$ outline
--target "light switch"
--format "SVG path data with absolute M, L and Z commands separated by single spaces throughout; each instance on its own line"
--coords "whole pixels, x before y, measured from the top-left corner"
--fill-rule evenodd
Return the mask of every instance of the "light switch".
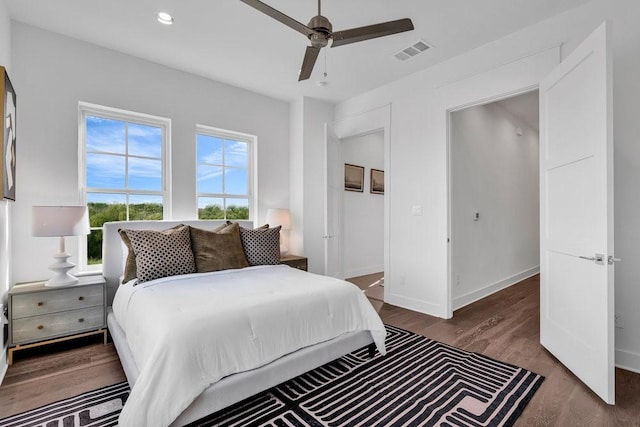
M 474 215 L 473 219 L 474 221 L 478 221 L 480 217 L 480 216 L 479 212 L 475 212 Z

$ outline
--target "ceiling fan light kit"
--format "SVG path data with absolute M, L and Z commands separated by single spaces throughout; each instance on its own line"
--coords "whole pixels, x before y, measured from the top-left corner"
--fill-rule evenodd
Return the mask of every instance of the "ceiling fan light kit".
M 311 43 L 306 49 L 302 67 L 299 76 L 299 81 L 306 80 L 310 77 L 320 51 L 324 47 L 328 45 L 330 38 L 332 41 L 331 48 L 367 40 L 413 30 L 414 28 L 412 21 L 408 18 L 340 31 L 333 32 L 333 27 L 329 19 L 321 15 L 321 0 L 318 0 L 318 15 L 312 18 L 307 25 L 301 23 L 266 4 L 258 0 L 240 0 L 244 3 L 252 7 L 308 37 Z

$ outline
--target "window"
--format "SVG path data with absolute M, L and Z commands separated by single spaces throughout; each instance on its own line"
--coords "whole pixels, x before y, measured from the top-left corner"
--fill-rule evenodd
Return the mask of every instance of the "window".
M 196 186 L 198 213 L 198 219 L 248 219 L 252 218 L 254 178 L 252 149 L 255 145 L 255 137 L 198 125 L 196 139 L 197 164 L 196 168 L 197 182 Z
M 170 120 L 162 118 L 95 105 L 80 103 L 80 139 L 82 196 L 88 207 L 91 231 L 83 245 L 84 251 L 80 258 L 81 268 L 88 269 L 102 263 L 102 224 L 109 221 L 148 220 L 164 219 L 168 216 L 169 188 L 169 148 Z

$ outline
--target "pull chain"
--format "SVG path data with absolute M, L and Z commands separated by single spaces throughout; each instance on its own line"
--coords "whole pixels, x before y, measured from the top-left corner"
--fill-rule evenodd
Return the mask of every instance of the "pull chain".
M 324 53 L 324 77 L 326 80 L 327 76 L 327 51 L 325 48 Z

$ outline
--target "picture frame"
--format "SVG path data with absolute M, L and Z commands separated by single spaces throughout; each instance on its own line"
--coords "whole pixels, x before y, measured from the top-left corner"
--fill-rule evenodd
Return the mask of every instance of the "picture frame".
M 385 171 L 371 168 L 370 173 L 370 193 L 375 194 L 379 194 L 384 195 L 384 172 Z
M 3 125 L 2 150 L 0 154 L 0 187 L 2 190 L 2 198 L 15 201 L 16 190 L 16 105 L 17 97 L 5 68 L 6 67 L 0 66 L 0 106 L 0 115 Z
M 344 167 L 345 187 L 345 191 L 364 192 L 364 167 L 345 163 Z

